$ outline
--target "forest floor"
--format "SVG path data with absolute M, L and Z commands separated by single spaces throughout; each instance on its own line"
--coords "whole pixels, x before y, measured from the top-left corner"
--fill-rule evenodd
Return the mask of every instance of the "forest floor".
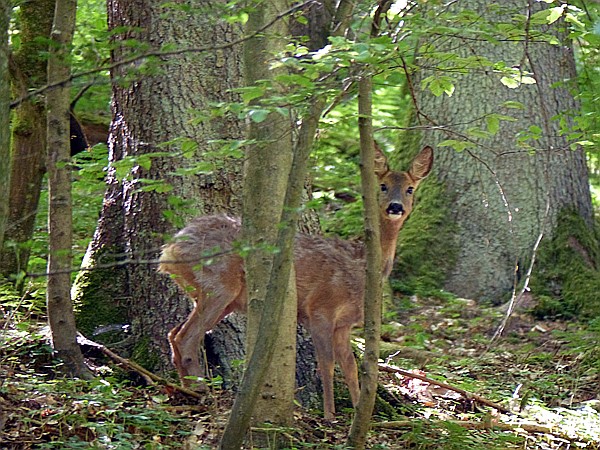
M 600 448 L 600 355 L 596 355 L 600 328 L 598 320 L 586 324 L 564 321 L 537 320 L 527 313 L 514 312 L 499 339 L 492 338 L 505 317 L 501 309 L 481 307 L 472 301 L 442 296 L 438 298 L 394 297 L 394 308 L 402 313 L 387 314 L 383 331 L 382 353 L 386 370 L 382 370 L 378 401 L 368 444 L 371 449 L 539 449 Z M 100 354 L 88 355 L 99 376 L 91 382 L 56 377 L 57 362 L 52 359 L 47 337 L 32 316 L 20 321 L 7 311 L 0 320 L 0 449 L 170 449 L 174 448 L 209 449 L 217 447 L 235 394 L 217 385 L 202 403 L 163 385 L 146 386 Z M 285 448 L 343 449 L 352 416 L 347 400 L 339 398 L 337 421 L 324 421 L 320 412 L 296 408 L 294 426 L 268 430 L 271 436 L 276 435 Z M 447 384 L 440 386 L 394 372 L 394 367 Z M 264 435 L 265 427 L 253 428 L 253 436 Z M 246 448 L 260 448 L 249 440 Z M 486 404 L 496 404 L 503 412 Z M 340 393 L 346 390 L 340 381 Z

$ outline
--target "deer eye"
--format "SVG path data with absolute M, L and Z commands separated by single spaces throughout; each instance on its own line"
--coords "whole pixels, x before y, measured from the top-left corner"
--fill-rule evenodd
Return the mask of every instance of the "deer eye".
M 411 186 L 409 187 L 408 188 L 406 192 L 407 194 L 412 195 L 414 190 L 415 189 Z
M 380 187 L 382 192 L 387 192 L 388 190 L 387 186 L 385 185 L 387 184 L 381 184 Z

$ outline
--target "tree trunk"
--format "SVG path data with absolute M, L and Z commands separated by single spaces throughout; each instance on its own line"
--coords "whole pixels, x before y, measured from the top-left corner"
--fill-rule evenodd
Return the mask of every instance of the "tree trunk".
M 70 144 L 70 83 L 66 83 L 47 92 L 46 97 L 48 152 L 47 158 L 49 198 L 48 227 L 49 243 L 47 301 L 47 311 L 54 350 L 64 362 L 69 374 L 79 377 L 87 377 L 92 376 L 84 363 L 83 356 L 77 342 L 77 333 L 70 293 L 70 270 L 72 266 L 72 212 L 71 189 Z M 69 78 L 70 72 L 70 51 L 75 27 L 77 0 L 58 2 L 55 12 L 51 36 L 54 45 L 50 46 L 48 65 L 48 82 L 55 82 Z
M 269 248 L 278 245 L 278 232 L 283 225 L 281 220 L 293 155 L 292 128 L 292 117 L 283 117 L 279 112 L 271 112 L 264 122 L 250 124 L 249 138 L 257 143 L 248 148 L 244 174 L 243 233 L 245 242 L 253 249 L 245 258 L 246 282 L 248 297 L 248 328 L 247 347 L 250 360 L 255 345 L 262 345 L 257 340 L 260 326 L 266 325 L 261 319 L 267 300 L 267 287 L 274 268 L 273 263 L 275 254 Z M 290 270 L 288 266 L 288 289 L 282 297 L 272 300 L 285 306 L 280 317 L 271 316 L 279 326 L 279 331 L 275 327 L 271 330 L 279 335 L 279 339 L 273 339 L 273 363 L 268 362 L 268 369 L 259 389 L 262 393 L 253 406 L 256 421 L 265 421 L 283 425 L 291 424 L 295 383 L 294 376 L 295 358 L 296 302 L 295 277 L 290 278 Z M 273 57 L 283 50 L 287 43 L 283 38 L 289 34 L 286 21 L 278 20 L 266 33 L 248 40 L 244 47 L 245 69 L 245 81 L 249 87 L 271 79 L 270 87 L 274 91 L 252 103 L 259 109 L 263 101 L 279 94 L 274 79 L 281 70 L 274 71 L 269 67 Z M 288 7 L 286 0 L 273 3 L 261 3 L 250 15 L 245 32 L 249 35 L 257 33 Z
M 559 32 L 560 22 L 542 26 L 529 22 L 524 25 L 514 24 L 515 13 L 529 18 L 543 7 L 545 3 L 514 0 L 504 2 L 502 8 L 492 8 L 493 3 L 477 0 L 463 0 L 450 6 L 446 12 L 474 10 L 493 25 L 508 23 L 526 30 L 527 34 L 516 40 L 508 39 L 492 42 L 468 34 L 447 36 L 435 34 L 427 38 L 430 49 L 456 53 L 459 57 L 468 58 L 478 55 L 495 62 L 503 61 L 506 67 L 519 67 L 524 72 L 530 72 L 536 84 L 523 84 L 512 90 L 500 83 L 501 75 L 487 66 L 454 77 L 455 90 L 451 97 L 444 94 L 437 96 L 428 91 L 415 90 L 418 124 L 435 128 L 422 134 L 422 144 L 435 145 L 448 139 L 475 144 L 461 153 L 448 147 L 437 147 L 435 170 L 445 189 L 444 205 L 449 208 L 448 222 L 457 226 L 452 240 L 439 249 L 439 258 L 445 258 L 449 248 L 458 249 L 455 262 L 447 273 L 445 288 L 461 296 L 498 301 L 519 281 L 532 257 L 534 243 L 540 234 L 551 236 L 561 209 L 572 208 L 591 226 L 592 210 L 585 156 L 581 149 L 571 150 L 561 123 L 573 124 L 569 113 L 579 108 L 569 89 L 575 74 L 573 54 L 569 45 L 553 45 L 536 38 L 537 29 L 564 40 Z M 442 67 L 443 63 L 422 53 L 418 55 L 417 62 L 424 67 Z M 435 72 L 423 71 L 413 83 L 417 88 L 426 76 L 450 75 L 454 72 Z M 492 114 L 512 116 L 514 121 L 499 119 Z M 522 109 L 509 107 L 516 104 L 507 102 L 521 102 Z
M 361 367 L 361 391 L 348 439 L 349 447 L 356 449 L 364 449 L 375 402 L 378 380 L 379 345 L 381 330 L 382 300 L 383 290 L 382 275 L 382 251 L 380 238 L 379 209 L 377 194 L 377 180 L 374 167 L 375 155 L 373 140 L 372 113 L 372 81 L 370 75 L 364 73 L 362 78 L 358 81 L 359 87 L 359 119 L 362 193 L 364 204 L 364 222 L 366 257 L 366 273 L 364 305 L 364 317 L 365 351 Z
M 9 53 L 8 44 L 8 30 L 12 6 L 10 0 L 1 0 L 0 5 L 0 252 L 3 247 L 4 237 L 7 222 L 8 204 L 10 176 L 10 84 L 8 64 L 8 57 Z
M 210 102 L 235 102 L 238 97 L 230 92 L 241 78 L 241 61 L 236 49 L 222 49 L 201 54 L 193 53 L 161 58 L 160 65 L 144 73 L 127 73 L 131 66 L 121 66 L 112 71 L 113 87 L 113 118 L 109 140 L 110 167 L 107 179 L 107 190 L 99 224 L 86 257 L 86 265 L 105 269 L 82 273 L 76 287 L 84 306 L 78 317 L 85 331 L 90 332 L 98 326 L 131 320 L 135 344 L 134 357 L 143 363 L 156 369 L 170 369 L 167 332 L 189 314 L 189 302 L 168 278 L 157 275 L 155 261 L 165 240 L 191 216 L 218 211 L 239 212 L 240 164 L 237 159 L 217 159 L 208 155 L 208 151 L 218 149 L 210 140 L 240 139 L 243 125 L 230 115 L 215 121 L 194 121 L 198 112 L 210 111 Z M 110 30 L 126 25 L 128 31 L 119 32 L 115 40 L 136 39 L 155 50 L 166 44 L 194 48 L 216 46 L 233 40 L 239 32 L 235 27 L 211 22 L 211 14 L 189 14 L 163 6 L 165 2 L 111 0 L 108 5 Z M 151 163 L 131 164 L 125 178 L 117 165 L 126 157 L 141 158 L 154 152 L 169 152 L 170 156 L 147 159 Z M 214 171 L 186 176 L 174 176 L 174 170 L 201 162 L 213 163 Z M 142 190 L 147 180 L 166 180 L 173 187 L 171 192 Z M 113 52 L 113 62 L 130 55 L 124 45 Z M 190 143 L 198 145 L 192 158 L 184 157 L 182 148 L 189 148 Z M 129 262 L 112 268 L 110 263 L 123 263 L 123 259 Z M 126 77 L 135 77 L 134 81 L 125 81 Z M 173 142 L 163 148 L 164 142 Z
M 45 171 L 46 143 L 46 126 L 45 105 L 39 99 L 25 100 L 15 111 L 13 121 L 11 177 L 10 194 L 0 201 L 9 201 L 8 223 L 5 235 L 5 247 L 0 249 L 0 273 L 6 276 L 13 276 L 26 270 L 29 257 L 29 242 L 32 238 L 42 182 Z M 54 14 L 55 0 L 34 0 L 20 4 L 19 18 L 21 42 L 19 51 L 14 54 L 12 76 L 13 91 L 16 97 L 24 96 L 30 89 L 44 85 L 47 77 L 46 64 L 47 40 L 50 34 Z

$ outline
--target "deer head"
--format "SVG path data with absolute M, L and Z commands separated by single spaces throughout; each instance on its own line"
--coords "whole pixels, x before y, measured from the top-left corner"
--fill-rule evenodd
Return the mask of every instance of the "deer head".
M 433 163 L 433 149 L 427 146 L 422 149 L 412 162 L 408 172 L 399 172 L 390 170 L 387 158 L 377 144 L 375 144 L 375 171 L 380 184 L 380 192 L 379 199 L 381 238 L 383 265 L 383 274 L 386 278 L 391 272 L 394 258 L 398 232 L 412 211 L 414 202 L 414 194 L 419 184 L 430 173 Z

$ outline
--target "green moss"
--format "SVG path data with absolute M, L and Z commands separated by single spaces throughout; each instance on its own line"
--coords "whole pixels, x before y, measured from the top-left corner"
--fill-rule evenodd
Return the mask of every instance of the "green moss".
M 455 224 L 449 217 L 449 211 L 443 186 L 432 177 L 423 183 L 418 192 L 418 202 L 413 212 L 400 233 L 395 269 L 391 278 L 393 288 L 408 293 L 414 293 L 422 295 L 432 295 L 439 292 L 445 281 L 446 275 L 455 262 L 458 250 L 454 242 Z
M 127 284 L 119 281 L 125 274 L 122 268 L 116 266 L 106 269 L 100 269 L 80 272 L 75 281 L 73 292 L 73 299 L 76 309 L 77 328 L 85 335 L 92 336 L 97 327 L 128 323 L 125 294 L 119 290 Z M 121 340 L 124 336 L 111 336 L 112 333 L 103 333 L 96 339 L 105 344 L 108 344 L 117 340 Z M 107 251 L 107 255 L 120 253 Z
M 394 290 L 406 293 L 427 296 L 439 296 L 446 279 L 446 275 L 454 265 L 458 252 L 456 241 L 456 224 L 451 218 L 444 186 L 435 178 L 435 160 L 433 172 L 417 190 L 417 201 L 414 209 L 400 233 L 396 259 L 395 269 L 391 277 L 391 284 Z M 409 131 L 399 133 L 397 139 L 399 151 L 394 153 L 392 163 L 393 167 L 407 167 L 421 148 L 423 135 L 422 131 L 416 131 L 410 128 L 418 123 L 415 109 L 411 107 L 404 117 L 400 124 Z M 410 95 L 408 85 L 405 83 L 403 95 Z
M 600 315 L 600 273 L 598 269 L 600 262 L 600 247 L 598 241 L 598 225 L 594 230 L 587 226 L 581 217 L 572 211 L 564 211 L 559 214 L 558 225 L 554 232 L 553 238 L 543 241 L 538 252 L 536 264 L 531 282 L 531 288 L 539 303 L 534 311 L 537 316 L 566 317 L 578 316 L 591 317 Z
M 149 337 L 143 337 L 136 341 L 134 348 L 132 352 L 132 359 L 142 366 L 151 370 L 155 368 L 160 366 L 161 361 L 156 352 L 152 350 Z

